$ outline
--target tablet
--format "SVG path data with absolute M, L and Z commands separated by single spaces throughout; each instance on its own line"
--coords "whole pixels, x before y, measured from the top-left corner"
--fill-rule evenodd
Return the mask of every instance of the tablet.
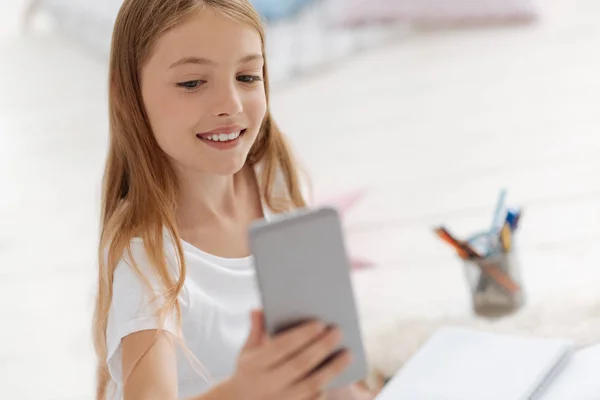
M 253 224 L 249 231 L 250 248 L 253 254 L 258 284 L 261 294 L 267 331 L 273 335 L 308 320 L 317 320 L 337 327 L 342 331 L 344 339 L 340 348 L 349 350 L 353 361 L 341 375 L 329 385 L 327 389 L 339 388 L 363 379 L 367 376 L 367 366 L 350 274 L 350 265 L 346 250 L 340 217 L 336 209 L 329 207 L 324 207 L 312 210 L 307 209 L 279 216 L 272 222 L 261 221 Z

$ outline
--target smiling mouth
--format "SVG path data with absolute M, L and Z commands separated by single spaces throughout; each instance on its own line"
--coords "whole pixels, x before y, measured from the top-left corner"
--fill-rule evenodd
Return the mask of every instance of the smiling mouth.
M 203 135 L 199 134 L 195 135 L 200 139 L 210 142 L 222 142 L 226 143 L 238 140 L 246 131 L 246 129 L 242 129 L 244 130 L 227 133 L 223 133 L 205 134 Z

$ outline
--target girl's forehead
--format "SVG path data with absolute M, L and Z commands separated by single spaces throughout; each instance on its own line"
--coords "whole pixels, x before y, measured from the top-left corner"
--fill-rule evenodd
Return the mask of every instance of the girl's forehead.
M 202 10 L 163 35 L 157 42 L 153 57 L 169 67 L 174 63 L 183 58 L 199 58 L 209 60 L 216 64 L 225 64 L 238 61 L 250 54 L 262 54 L 262 41 L 259 32 L 253 27 L 220 14 L 209 10 Z

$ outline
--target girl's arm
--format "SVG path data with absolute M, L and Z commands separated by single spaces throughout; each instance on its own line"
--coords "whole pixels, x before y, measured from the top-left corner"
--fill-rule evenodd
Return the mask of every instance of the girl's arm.
M 124 400 L 169 399 L 177 399 L 177 371 L 176 354 L 174 341 L 168 334 L 154 330 L 138 331 L 122 339 L 122 362 L 123 396 Z
M 174 400 L 178 398 L 177 387 L 177 370 L 175 346 L 174 338 L 170 337 L 168 333 L 159 333 L 155 330 L 148 330 L 134 333 L 124 338 L 122 343 L 123 376 L 124 380 L 130 371 L 128 379 L 124 383 L 124 400 Z M 228 382 L 224 382 L 202 395 L 187 400 L 238 400 L 231 392 L 231 388 Z

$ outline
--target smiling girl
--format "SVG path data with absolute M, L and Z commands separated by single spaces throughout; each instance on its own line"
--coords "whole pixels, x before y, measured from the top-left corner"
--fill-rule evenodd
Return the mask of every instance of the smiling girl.
M 354 387 L 324 394 L 322 388 L 346 368 L 351 355 L 343 353 L 313 373 L 340 343 L 340 332 L 313 321 L 270 339 L 265 331 L 260 306 L 246 230 L 253 221 L 305 206 L 298 171 L 286 141 L 271 117 L 268 104 L 268 82 L 263 29 L 258 16 L 247 0 L 125 0 L 115 23 L 109 73 L 110 145 L 105 171 L 102 204 L 99 281 L 93 328 L 98 359 L 97 399 L 245 399 L 249 400 L 312 399 L 322 396 L 357 399 L 367 395 Z

